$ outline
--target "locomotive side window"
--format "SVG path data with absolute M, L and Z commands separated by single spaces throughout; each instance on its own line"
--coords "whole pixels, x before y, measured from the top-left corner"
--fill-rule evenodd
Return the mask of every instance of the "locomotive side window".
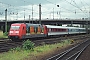
M 38 31 L 38 27 L 34 27 L 34 32 L 37 33 Z
M 23 29 L 24 31 L 24 26 Z
M 40 34 L 41 32 L 41 28 L 42 27 L 38 26 L 38 30 L 37 34 Z
M 35 34 L 34 30 L 34 26 L 30 26 L 30 31 L 29 29 L 30 33 L 31 34 Z
M 30 31 L 30 27 L 28 27 L 26 31 L 28 34 Z

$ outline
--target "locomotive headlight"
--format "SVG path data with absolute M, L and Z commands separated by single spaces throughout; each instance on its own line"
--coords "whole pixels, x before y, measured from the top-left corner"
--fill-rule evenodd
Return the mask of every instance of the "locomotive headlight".
M 10 31 L 10 33 L 13 33 L 13 31 Z
M 15 33 L 19 33 L 19 31 L 15 31 Z

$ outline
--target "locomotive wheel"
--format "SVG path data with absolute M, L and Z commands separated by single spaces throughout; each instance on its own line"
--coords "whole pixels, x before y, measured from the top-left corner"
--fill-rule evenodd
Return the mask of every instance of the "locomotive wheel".
M 10 39 L 13 41 L 17 42 L 18 41 L 22 41 L 18 39 Z

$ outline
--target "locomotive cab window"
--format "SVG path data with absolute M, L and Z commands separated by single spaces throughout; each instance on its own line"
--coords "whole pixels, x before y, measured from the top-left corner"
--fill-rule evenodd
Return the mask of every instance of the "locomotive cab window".
M 11 29 L 14 30 L 19 30 L 20 28 L 20 26 L 11 26 Z

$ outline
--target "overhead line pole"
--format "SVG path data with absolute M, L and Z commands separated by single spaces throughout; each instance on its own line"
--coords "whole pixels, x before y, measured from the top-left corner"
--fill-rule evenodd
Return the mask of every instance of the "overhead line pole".
M 7 8 L 5 11 L 5 32 L 7 32 Z
M 54 19 L 54 7 L 53 9 L 53 21 Z
M 25 0 L 24 2 L 24 24 L 25 22 Z
M 33 4 L 32 6 L 32 25 L 33 23 Z
M 89 21 L 90 19 L 90 9 L 89 11 Z
M 30 22 L 30 14 L 29 16 L 29 24 Z
M 39 24 L 41 24 L 41 4 L 39 4 Z

